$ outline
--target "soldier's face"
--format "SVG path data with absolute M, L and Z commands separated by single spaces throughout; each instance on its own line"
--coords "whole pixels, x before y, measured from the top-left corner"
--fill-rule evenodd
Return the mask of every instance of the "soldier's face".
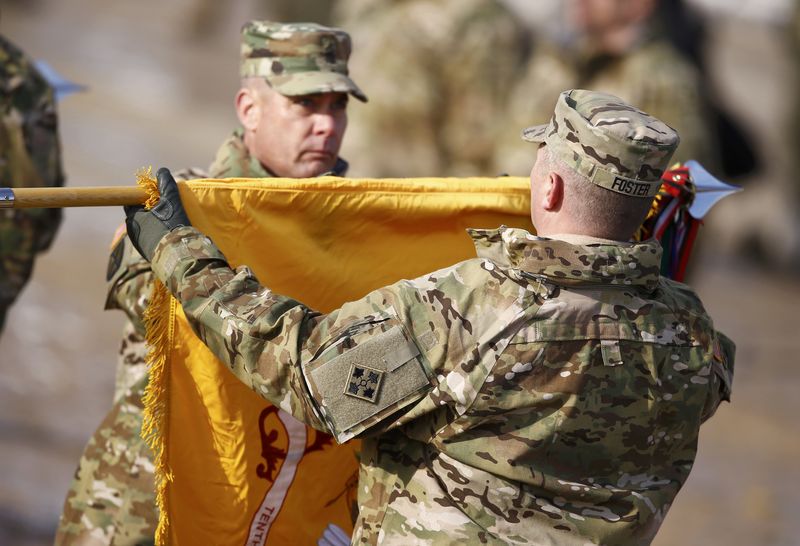
M 257 124 L 249 151 L 268 169 L 274 174 L 281 177 L 302 178 L 314 177 L 332 170 L 336 162 L 347 123 L 347 113 L 348 95 L 343 93 L 325 93 L 288 97 L 269 89 L 262 93 Z

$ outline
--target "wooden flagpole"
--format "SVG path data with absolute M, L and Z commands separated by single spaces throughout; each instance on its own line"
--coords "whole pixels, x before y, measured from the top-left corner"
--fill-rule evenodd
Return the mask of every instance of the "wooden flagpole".
M 128 187 L 76 187 L 0 188 L 0 208 L 51 208 L 74 207 L 114 206 L 145 204 L 148 196 L 144 187 L 138 186 L 130 186 Z

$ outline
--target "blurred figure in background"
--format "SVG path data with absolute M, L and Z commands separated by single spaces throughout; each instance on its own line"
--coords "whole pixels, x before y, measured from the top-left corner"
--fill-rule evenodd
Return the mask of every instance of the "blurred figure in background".
M 786 126 L 782 128 L 788 135 L 793 152 L 791 156 L 793 161 L 792 172 L 797 173 L 800 166 L 800 156 L 797 152 L 800 148 L 800 93 L 797 93 L 800 89 L 800 0 L 794 0 L 792 10 L 792 17 L 787 29 L 790 54 L 794 62 L 794 71 L 792 84 L 794 89 L 791 95 L 793 99 L 790 104 L 791 113 Z M 800 211 L 800 180 L 795 176 L 790 186 L 792 204 Z M 797 256 L 796 270 L 800 271 L 800 256 Z
M 655 24 L 678 52 L 693 64 L 699 72 L 700 80 L 700 91 L 711 127 L 711 147 L 717 151 L 716 157 L 710 158 L 706 166 L 717 169 L 727 179 L 743 177 L 754 173 L 762 168 L 761 155 L 757 149 L 751 131 L 740 121 L 739 117 L 719 100 L 711 75 L 711 71 L 706 60 L 708 43 L 707 19 L 682 0 L 660 0 L 654 16 Z
M 793 172 L 797 172 L 798 167 L 800 167 L 800 154 L 796 153 L 800 148 L 800 0 L 794 0 L 792 7 L 792 17 L 787 29 L 787 35 L 791 57 L 794 61 L 794 69 L 793 80 L 794 91 L 791 95 L 793 99 L 790 106 L 791 116 L 787 130 L 792 147 L 795 151 L 792 157 L 794 161 Z M 800 179 L 796 178 L 791 186 L 792 193 L 791 197 L 794 202 L 800 203 Z M 797 263 L 798 269 L 800 269 L 800 263 Z
M 567 31 L 565 36 L 540 36 L 524 76 L 518 83 L 507 113 L 509 120 L 527 119 L 545 124 L 553 108 L 552 100 L 562 89 L 583 88 L 606 92 L 618 96 L 671 125 L 681 133 L 681 144 L 675 156 L 676 160 L 696 159 L 705 165 L 717 164 L 717 151 L 709 114 L 706 107 L 701 74 L 688 58 L 679 52 L 658 23 L 659 0 L 571 0 L 564 4 Z M 504 146 L 500 147 L 498 169 L 517 175 L 525 175 L 530 161 L 530 152 L 515 142 L 516 136 L 505 134 L 503 138 Z
M 357 108 L 351 111 L 350 133 L 344 148 L 344 154 L 360 158 L 351 176 L 388 177 L 494 175 L 494 152 L 499 135 L 506 130 L 503 113 L 507 105 L 508 93 L 523 64 L 526 48 L 525 33 L 515 17 L 497 0 L 339 0 L 334 14 L 338 24 L 351 30 L 356 50 L 351 65 L 354 76 L 370 79 L 368 92 L 373 99 L 369 109 Z
M 64 182 L 54 92 L 50 85 L 34 66 L 32 60 L 4 37 L 0 36 L 0 187 L 29 187 L 62 186 Z M 0 209 L 0 333 L 3 327 L 9 306 L 14 302 L 31 275 L 36 254 L 49 249 L 61 220 L 61 209 Z
M 321 24 L 329 24 L 331 20 L 331 14 L 335 0 L 260 0 L 244 2 L 240 0 L 221 2 L 217 0 L 193 0 L 186 5 L 186 16 L 189 22 L 187 29 L 191 38 L 202 39 L 214 35 L 225 22 L 232 19 L 237 12 L 248 13 L 252 18 L 273 20 L 285 22 L 302 21 L 315 21 Z

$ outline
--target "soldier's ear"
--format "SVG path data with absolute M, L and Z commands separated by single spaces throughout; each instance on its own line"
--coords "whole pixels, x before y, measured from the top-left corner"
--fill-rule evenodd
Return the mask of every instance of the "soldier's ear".
M 260 112 L 260 103 L 257 99 L 256 93 L 253 89 L 246 87 L 242 87 L 237 93 L 235 99 L 235 106 L 238 118 L 242 126 L 248 131 L 252 131 L 256 129 L 259 124 Z
M 558 211 L 561 207 L 563 201 L 564 191 L 564 182 L 562 177 L 556 172 L 549 172 L 544 182 L 544 190 L 542 193 L 542 201 L 541 205 L 543 209 L 552 212 Z

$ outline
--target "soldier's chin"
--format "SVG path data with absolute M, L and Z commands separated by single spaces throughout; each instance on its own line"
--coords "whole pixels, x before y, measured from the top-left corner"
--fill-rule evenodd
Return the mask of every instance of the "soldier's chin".
M 304 160 L 298 169 L 300 178 L 310 178 L 319 176 L 332 170 L 335 164 L 335 160 L 328 157 L 311 158 Z

